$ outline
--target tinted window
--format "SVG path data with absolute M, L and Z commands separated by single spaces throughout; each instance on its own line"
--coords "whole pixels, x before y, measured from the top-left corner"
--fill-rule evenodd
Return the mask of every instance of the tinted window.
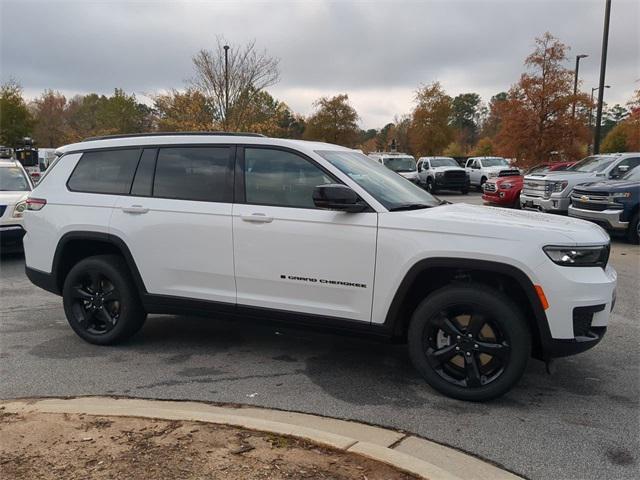
M 129 193 L 134 174 L 140 153 L 139 149 L 120 150 L 91 152 L 84 153 L 75 168 L 68 182 L 68 187 L 72 190 L 92 193 L 125 194 Z
M 226 147 L 183 147 L 181 148 L 164 148 L 159 150 L 154 182 L 153 195 L 157 197 L 202 201 L 221 202 L 232 202 L 231 184 L 232 176 L 230 148 Z
M 246 202 L 253 204 L 307 208 L 315 208 L 312 197 L 313 189 L 319 185 L 335 183 L 332 179 L 320 169 L 305 159 L 295 154 L 279 150 L 245 148 L 245 180 Z
M 15 167 L 0 167 L 0 191 L 29 191 L 31 188 L 29 183 L 21 168 Z
M 157 149 L 145 149 L 142 155 L 136 171 L 131 193 L 132 195 L 149 196 L 152 194 L 153 178 L 155 166 L 156 155 Z

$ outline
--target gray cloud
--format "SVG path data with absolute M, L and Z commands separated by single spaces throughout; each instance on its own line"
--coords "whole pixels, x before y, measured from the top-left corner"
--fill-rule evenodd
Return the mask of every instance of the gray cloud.
M 412 93 L 419 84 L 439 79 L 450 94 L 476 90 L 486 99 L 514 83 L 522 72 L 524 59 L 533 48 L 534 38 L 548 30 L 572 47 L 571 54 L 584 53 L 591 55 L 580 64 L 584 91 L 597 85 L 604 1 L 577 0 L 535 1 L 260 1 L 213 2 L 193 1 L 24 1 L 0 0 L 0 79 L 17 78 L 29 93 L 35 94 L 47 87 L 69 93 L 94 91 L 107 93 L 117 86 L 141 94 L 183 85 L 192 74 L 191 57 L 198 49 L 213 45 L 216 35 L 224 35 L 232 45 L 256 38 L 258 45 L 281 59 L 282 81 L 273 92 L 297 110 L 308 113 L 314 96 L 348 91 L 366 127 L 378 126 L 411 109 Z M 611 84 L 606 100 L 610 103 L 624 103 L 640 85 L 640 41 L 638 26 L 640 2 L 629 0 L 613 1 L 607 83 Z

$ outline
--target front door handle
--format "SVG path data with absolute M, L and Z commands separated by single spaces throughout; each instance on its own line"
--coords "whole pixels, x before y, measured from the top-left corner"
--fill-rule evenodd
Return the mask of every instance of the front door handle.
M 243 221 L 255 223 L 269 223 L 273 221 L 273 218 L 261 213 L 254 213 L 250 214 L 245 214 L 240 216 Z
M 140 205 L 131 205 L 133 206 L 126 207 L 122 207 L 122 211 L 126 213 L 135 214 L 144 214 L 146 213 L 150 210 Z

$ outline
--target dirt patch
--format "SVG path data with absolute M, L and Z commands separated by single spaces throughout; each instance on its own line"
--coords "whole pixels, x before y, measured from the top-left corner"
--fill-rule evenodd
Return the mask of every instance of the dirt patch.
M 355 479 L 381 479 L 400 480 L 418 478 L 398 471 L 387 465 L 353 454 L 334 450 L 290 437 L 252 431 L 234 427 L 195 422 L 154 420 L 150 419 L 61 414 L 13 414 L 0 410 L 0 478 L 23 479 L 86 479 L 146 478 L 163 479 Z

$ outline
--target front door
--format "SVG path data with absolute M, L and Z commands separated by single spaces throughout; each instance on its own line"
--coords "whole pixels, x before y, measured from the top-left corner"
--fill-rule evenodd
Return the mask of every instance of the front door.
M 377 214 L 373 212 L 349 213 L 316 209 L 312 199 L 312 190 L 318 185 L 339 182 L 312 160 L 292 151 L 270 147 L 247 147 L 239 151 L 239 171 L 235 176 L 241 188 L 236 190 L 236 202 L 233 209 L 234 254 L 238 304 L 336 317 L 369 322 L 371 317 L 377 228 Z

